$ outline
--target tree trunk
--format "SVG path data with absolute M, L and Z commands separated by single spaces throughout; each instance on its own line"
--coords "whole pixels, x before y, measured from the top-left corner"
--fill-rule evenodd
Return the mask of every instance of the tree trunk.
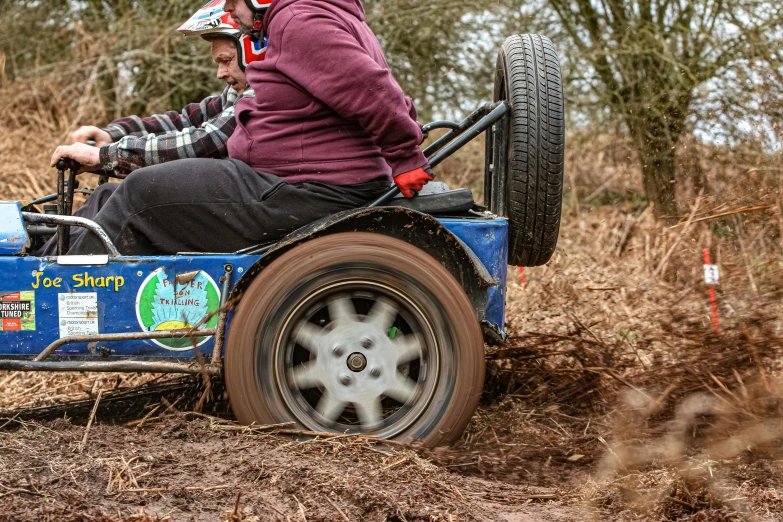
M 676 198 L 676 150 L 672 146 L 662 149 L 654 144 L 645 143 L 640 145 L 640 159 L 642 163 L 642 170 L 644 190 L 648 201 L 654 205 L 654 213 L 657 219 L 674 224 L 679 216 Z
M 675 111 L 670 111 L 657 114 L 643 113 L 639 112 L 629 123 L 639 155 L 642 169 L 643 183 L 646 198 L 654 207 L 654 213 L 657 219 L 668 223 L 676 222 L 679 216 L 676 199 L 677 188 L 676 179 L 676 150 L 679 139 L 679 122 L 673 121 Z

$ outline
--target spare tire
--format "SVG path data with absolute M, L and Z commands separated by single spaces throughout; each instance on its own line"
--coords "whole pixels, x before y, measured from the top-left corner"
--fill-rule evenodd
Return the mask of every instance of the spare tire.
M 509 217 L 509 264 L 517 266 L 539 266 L 548 262 L 555 251 L 559 234 L 562 204 L 565 134 L 563 90 L 559 59 L 552 43 L 546 36 L 527 34 L 511 36 L 505 42 L 498 58 L 495 80 L 494 101 L 507 101 L 511 107 L 511 114 L 496 126 L 488 151 L 492 153 L 494 167 L 488 176 L 498 178 L 487 183 L 488 188 L 494 186 L 496 193 L 489 207 L 497 214 Z

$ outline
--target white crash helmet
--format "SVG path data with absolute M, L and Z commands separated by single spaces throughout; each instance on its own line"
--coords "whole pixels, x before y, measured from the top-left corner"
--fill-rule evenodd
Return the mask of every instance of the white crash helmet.
M 272 4 L 273 0 L 245 0 L 246 5 L 255 13 L 259 13 L 262 17 L 266 11 Z
M 259 24 L 260 38 L 243 34 L 239 29 L 238 25 L 224 9 L 225 0 L 211 0 L 194 14 L 189 20 L 179 27 L 179 31 L 187 36 L 197 35 L 209 41 L 219 38 L 230 38 L 235 42 L 237 49 L 237 57 L 240 68 L 244 71 L 249 64 L 264 59 L 267 47 L 267 40 L 263 33 L 261 24 Z M 257 3 L 256 0 L 248 0 Z

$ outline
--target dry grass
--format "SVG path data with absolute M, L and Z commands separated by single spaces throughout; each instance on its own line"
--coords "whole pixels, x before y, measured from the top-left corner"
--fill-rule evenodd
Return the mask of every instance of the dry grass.
M 0 198 L 28 200 L 55 192 L 55 171 L 49 167 L 49 161 L 54 150 L 58 145 L 68 143 L 68 134 L 83 124 L 107 123 L 108 115 L 104 107 L 96 103 L 97 78 L 90 74 L 90 69 L 100 64 L 100 42 L 86 50 L 80 48 L 73 60 L 81 66 L 73 67 L 57 67 L 42 72 L 40 77 L 21 80 L 1 89 L 0 110 L 4 116 L 0 124 L 0 156 L 3 160 L 0 164 Z
M 779 443 L 783 432 L 781 382 L 767 382 L 741 388 L 735 393 L 727 389 L 724 393 L 696 393 L 679 402 L 672 418 L 664 423 L 650 421 L 661 408 L 661 403 L 639 392 L 625 393 L 614 417 L 613 440 L 598 466 L 595 480 L 582 489 L 585 500 L 597 507 L 616 506 L 628 511 L 665 519 L 678 519 L 710 511 L 716 519 L 738 520 L 770 514 L 771 509 L 779 508 L 781 497 L 777 490 L 781 482 L 780 451 Z M 767 462 L 766 470 L 758 469 L 758 475 L 747 481 L 747 469 L 754 462 Z

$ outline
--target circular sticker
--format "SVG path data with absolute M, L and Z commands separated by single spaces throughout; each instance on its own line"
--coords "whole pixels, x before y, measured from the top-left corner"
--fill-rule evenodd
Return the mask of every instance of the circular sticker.
M 197 271 L 169 278 L 164 268 L 159 268 L 143 281 L 136 298 L 136 312 L 139 323 L 144 331 L 168 331 L 192 328 L 206 317 L 214 314 L 208 321 L 198 327 L 200 329 L 215 328 L 218 321 L 217 312 L 220 307 L 220 291 L 214 280 L 205 271 Z M 185 351 L 191 349 L 193 345 L 190 338 L 182 339 L 160 339 L 152 341 L 162 347 L 176 351 Z M 210 337 L 199 337 L 197 346 L 204 344 Z

